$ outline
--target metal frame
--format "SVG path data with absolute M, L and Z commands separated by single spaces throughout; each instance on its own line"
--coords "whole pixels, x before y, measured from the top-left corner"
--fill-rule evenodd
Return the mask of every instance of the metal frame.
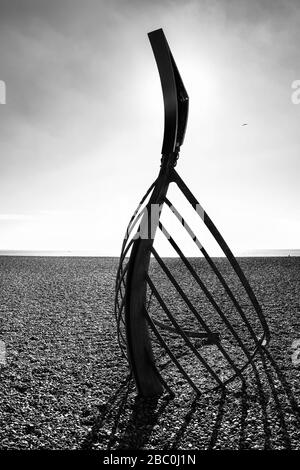
M 164 389 L 170 389 L 156 364 L 149 333 L 149 327 L 158 343 L 197 394 L 201 392 L 190 376 L 184 369 L 158 330 L 177 332 L 189 349 L 214 380 L 216 387 L 224 386 L 231 380 L 238 376 L 243 381 L 242 372 L 251 361 L 261 346 L 267 344 L 270 338 L 269 329 L 261 308 L 253 291 L 240 266 L 222 236 L 197 200 L 175 170 L 180 148 L 184 139 L 188 115 L 188 96 L 162 29 L 149 33 L 149 38 L 159 71 L 164 99 L 165 121 L 161 166 L 158 176 L 147 192 L 130 220 L 123 243 L 117 274 L 116 285 L 115 312 L 118 331 L 118 340 L 123 354 L 128 360 L 134 376 L 138 392 L 143 396 L 156 396 L 161 394 Z M 162 224 L 159 218 L 154 222 L 152 215 L 152 207 L 167 205 L 183 225 L 199 249 L 218 279 L 246 327 L 255 345 L 254 351 L 250 351 L 206 286 L 174 240 Z M 202 220 L 221 248 L 239 279 L 260 321 L 262 333 L 259 338 L 254 331 L 243 309 L 213 260 L 166 196 L 171 182 L 175 183 Z M 238 366 L 223 345 L 218 332 L 212 331 L 201 316 L 157 252 L 153 245 L 157 228 L 165 235 L 191 275 L 210 303 L 245 355 L 246 360 L 242 367 Z M 195 317 L 201 327 L 201 331 L 191 331 L 181 328 L 176 319 L 164 302 L 153 280 L 148 273 L 151 254 Z M 214 343 L 234 373 L 224 382 L 208 363 L 191 341 L 192 337 L 202 337 L 209 343 Z M 172 326 L 160 322 L 150 316 L 146 299 L 147 289 L 150 289 Z M 133 231 L 138 226 L 137 234 Z

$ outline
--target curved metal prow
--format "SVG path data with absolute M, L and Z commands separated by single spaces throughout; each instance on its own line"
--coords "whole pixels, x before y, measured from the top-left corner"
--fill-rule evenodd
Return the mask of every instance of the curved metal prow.
M 189 98 L 163 31 L 161 28 L 148 34 L 157 65 L 160 77 L 164 102 L 164 108 L 165 122 L 163 143 L 162 150 L 162 155 L 168 155 L 174 152 L 178 152 L 183 142 L 187 124 L 188 114 Z

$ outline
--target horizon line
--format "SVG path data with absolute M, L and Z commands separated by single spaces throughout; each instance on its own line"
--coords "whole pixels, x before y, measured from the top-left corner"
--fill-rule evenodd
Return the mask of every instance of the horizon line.
M 115 255 L 103 254 L 96 250 L 0 250 L 0 256 L 15 256 L 60 257 L 90 257 L 113 258 L 119 258 L 119 255 Z M 238 251 L 234 256 L 237 257 L 300 257 L 300 249 L 286 249 L 255 249 Z M 226 257 L 225 254 L 220 254 L 216 255 L 211 255 L 211 257 L 221 258 Z M 162 256 L 166 258 L 176 258 L 176 256 Z M 190 256 L 191 259 L 198 256 Z

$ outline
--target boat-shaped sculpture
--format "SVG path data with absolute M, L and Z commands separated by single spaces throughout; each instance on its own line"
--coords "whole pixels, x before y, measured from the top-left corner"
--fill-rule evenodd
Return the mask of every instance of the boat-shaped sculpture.
M 225 386 L 236 377 L 244 381 L 243 373 L 258 351 L 268 343 L 270 336 L 268 326 L 260 305 L 240 265 L 210 218 L 175 169 L 187 126 L 189 98 L 162 29 L 158 29 L 148 34 L 159 72 L 164 100 L 164 132 L 160 170 L 157 178 L 149 188 L 129 222 L 123 242 L 116 280 L 115 310 L 118 339 L 122 353 L 128 361 L 134 377 L 138 393 L 144 397 L 158 396 L 166 390 L 174 394 L 174 388 L 189 385 L 198 395 L 204 390 Z M 189 225 L 169 199 L 168 192 L 170 183 L 175 184 L 219 246 L 224 258 L 212 258 L 208 253 Z M 163 207 L 169 211 L 199 251 L 199 258 L 191 259 L 185 256 L 184 249 L 169 232 L 161 216 Z M 159 231 L 168 241 L 176 257 L 168 260 L 163 259 L 154 245 Z M 226 258 L 228 266 L 224 269 Z

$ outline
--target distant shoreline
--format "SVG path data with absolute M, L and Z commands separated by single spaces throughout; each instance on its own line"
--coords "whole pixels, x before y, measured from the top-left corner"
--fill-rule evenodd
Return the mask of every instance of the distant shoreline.
M 15 257 L 73 257 L 96 258 L 114 258 L 118 259 L 120 256 L 112 255 L 104 255 L 96 252 L 82 251 L 38 251 L 4 250 L 0 251 L 0 257 L 6 256 Z M 292 250 L 285 249 L 279 250 L 251 250 L 243 252 L 233 253 L 238 258 L 261 258 L 294 257 L 300 257 L 300 249 L 290 249 Z M 211 255 L 211 257 L 216 258 L 221 258 L 226 257 L 221 255 Z M 177 257 L 163 256 L 165 258 L 175 258 Z M 196 257 L 193 256 L 189 258 Z

